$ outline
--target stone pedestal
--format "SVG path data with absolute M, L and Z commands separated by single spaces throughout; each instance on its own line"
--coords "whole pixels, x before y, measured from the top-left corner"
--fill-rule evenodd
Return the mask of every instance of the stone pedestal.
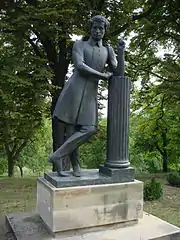
M 59 177 L 56 172 L 48 172 L 44 174 L 44 178 L 54 186 L 58 188 L 63 188 L 77 186 L 97 185 L 106 184 L 117 183 L 130 182 L 134 181 L 135 176 L 134 169 L 131 167 L 123 169 L 109 168 L 105 167 L 102 165 L 99 170 L 97 169 L 89 169 L 81 170 L 81 177 L 74 177 L 72 172 L 68 171 L 65 172 L 70 176 L 68 177 Z
M 53 232 L 59 232 L 78 229 L 82 229 L 92 227 L 104 226 L 106 225 L 137 220 L 143 216 L 143 183 L 135 180 L 134 182 L 124 183 L 118 183 L 95 185 L 79 186 L 75 187 L 57 188 L 54 186 L 44 178 L 39 178 L 37 186 L 37 211 L 48 228 Z
M 158 218 L 143 212 L 143 183 L 135 180 L 128 183 L 117 183 L 67 187 L 63 187 L 57 188 L 44 178 L 39 178 L 37 185 L 37 205 L 36 212 L 26 213 L 17 213 L 6 216 L 7 223 L 14 235 L 15 240 L 22 240 L 26 239 L 31 240 L 39 239 L 44 240 L 117 240 L 173 240 L 180 240 L 180 229 Z M 65 178 L 58 178 L 68 184 L 72 181 Z M 78 181 L 84 181 L 81 177 Z

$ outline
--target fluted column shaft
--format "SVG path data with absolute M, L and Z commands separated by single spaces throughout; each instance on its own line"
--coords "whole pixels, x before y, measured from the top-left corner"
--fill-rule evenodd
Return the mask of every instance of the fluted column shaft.
M 112 167 L 122 168 L 130 166 L 129 159 L 128 149 L 129 135 L 129 105 L 130 85 L 130 81 L 127 77 L 121 76 L 113 76 L 109 82 L 108 97 L 108 112 L 107 135 L 107 157 L 105 162 L 105 166 Z
M 108 112 L 107 135 L 107 157 L 104 165 L 107 167 L 125 168 L 130 165 L 129 160 L 128 146 L 129 140 L 129 117 L 130 85 L 130 80 L 124 76 L 125 69 L 124 64 L 124 54 L 125 44 L 123 40 L 120 40 L 118 44 L 118 54 L 117 58 L 118 62 L 117 67 L 114 73 L 114 76 L 109 80 L 108 95 Z

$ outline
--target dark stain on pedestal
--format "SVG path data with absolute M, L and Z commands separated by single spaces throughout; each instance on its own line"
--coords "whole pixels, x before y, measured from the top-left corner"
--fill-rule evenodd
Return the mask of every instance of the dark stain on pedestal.
M 108 212 L 106 208 L 106 207 L 108 204 L 108 195 L 104 195 L 103 198 L 104 202 L 103 200 L 104 204 L 104 210 L 103 208 L 104 212 L 104 220 L 106 217 L 106 215 Z
M 101 219 L 101 215 L 98 210 L 98 208 L 94 209 L 94 211 L 97 217 L 97 220 L 100 221 Z
M 112 207 L 111 214 L 114 220 L 117 218 L 115 217 L 121 217 L 123 219 L 127 219 L 128 209 L 128 203 L 126 202 L 122 203 L 124 204 L 120 203 L 116 204 L 113 208 Z
M 127 193 L 122 193 L 117 204 L 112 208 L 111 213 L 112 216 L 115 221 L 116 217 L 121 217 L 123 219 L 127 219 L 128 209 L 128 198 Z

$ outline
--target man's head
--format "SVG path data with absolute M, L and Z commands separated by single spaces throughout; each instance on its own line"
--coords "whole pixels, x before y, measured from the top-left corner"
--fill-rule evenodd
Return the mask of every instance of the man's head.
M 98 15 L 94 16 L 94 17 L 90 19 L 90 34 L 93 39 L 97 41 L 101 40 L 104 36 L 105 32 L 109 27 L 109 22 L 105 17 L 100 15 Z

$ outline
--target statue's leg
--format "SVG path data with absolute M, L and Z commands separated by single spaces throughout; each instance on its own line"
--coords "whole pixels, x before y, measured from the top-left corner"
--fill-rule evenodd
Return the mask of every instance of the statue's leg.
M 50 159 L 49 157 L 50 162 L 54 163 L 56 167 L 57 172 L 60 177 L 67 177 L 70 175 L 65 172 L 63 170 L 62 172 L 63 166 L 62 167 L 63 162 L 63 157 L 61 160 L 55 159 Z
M 80 177 L 81 173 L 80 174 L 81 168 L 80 170 L 79 154 L 79 149 L 77 148 L 70 154 L 69 158 L 70 156 L 70 160 L 73 170 L 73 175 L 77 177 Z M 67 139 L 73 135 L 78 129 L 79 126 L 68 124 L 66 126 L 66 139 Z
M 79 150 L 78 148 L 74 150 L 70 155 L 70 159 L 73 170 L 73 175 L 77 177 L 80 177 L 81 175 L 81 171 L 79 159 Z
M 64 157 L 66 157 L 69 155 L 82 144 L 88 140 L 96 131 L 96 127 L 94 126 L 80 126 L 78 130 L 65 141 L 63 145 L 54 152 L 50 157 L 50 161 L 57 162 L 62 161 Z

